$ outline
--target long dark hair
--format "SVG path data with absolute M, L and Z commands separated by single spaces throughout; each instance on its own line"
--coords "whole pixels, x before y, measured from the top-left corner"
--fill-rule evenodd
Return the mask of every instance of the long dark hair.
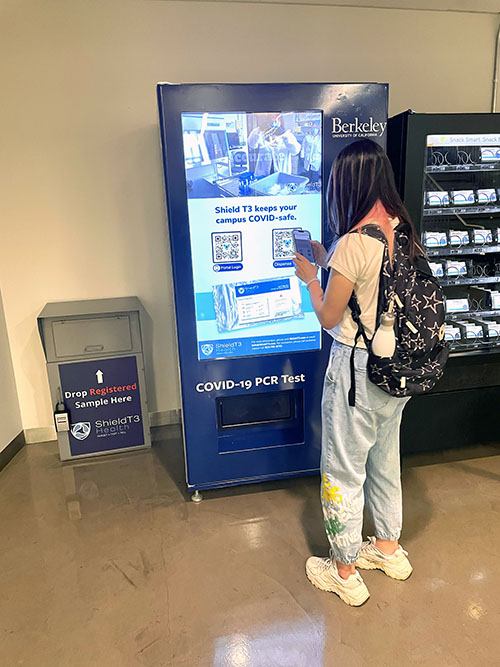
M 390 217 L 399 218 L 400 222 L 405 224 L 405 230 L 409 238 L 409 255 L 412 262 L 417 255 L 424 253 L 408 211 L 403 203 L 395 185 L 393 170 L 387 154 L 377 143 L 366 138 L 351 143 L 339 153 L 331 168 L 327 191 L 327 204 L 328 222 L 336 240 L 348 232 L 369 213 L 379 199 Z

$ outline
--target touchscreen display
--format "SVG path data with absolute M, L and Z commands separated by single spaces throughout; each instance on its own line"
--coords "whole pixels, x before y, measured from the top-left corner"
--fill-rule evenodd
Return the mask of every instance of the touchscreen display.
M 321 328 L 314 314 L 307 289 L 295 276 L 293 229 L 309 230 L 312 239 L 321 240 L 322 199 L 322 112 L 308 111 L 257 112 L 186 112 L 182 114 L 183 140 L 195 300 L 199 360 L 319 349 L 321 345 Z

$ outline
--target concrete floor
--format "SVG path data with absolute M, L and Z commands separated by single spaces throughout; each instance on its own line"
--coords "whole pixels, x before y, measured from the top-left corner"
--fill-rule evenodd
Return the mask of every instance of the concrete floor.
M 304 575 L 304 562 L 311 553 L 326 555 L 327 545 L 322 526 L 317 477 L 208 492 L 200 506 L 190 502 L 184 488 L 181 446 L 176 427 L 157 429 L 154 450 L 61 465 L 55 443 L 27 446 L 0 474 L 0 667 L 310 667 L 335 667 L 424 665 L 431 667 L 500 665 L 500 602 L 500 446 L 416 457 L 404 461 L 405 528 L 402 541 L 416 570 L 408 582 L 396 582 L 375 571 L 363 574 L 372 596 L 361 609 L 348 608 L 336 596 L 315 590 Z

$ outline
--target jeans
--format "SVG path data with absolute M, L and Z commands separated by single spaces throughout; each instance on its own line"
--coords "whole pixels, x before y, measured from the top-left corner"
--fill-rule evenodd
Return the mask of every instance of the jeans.
M 330 544 L 332 558 L 346 564 L 353 564 L 357 559 L 362 540 L 363 511 L 365 504 L 373 522 L 376 537 L 387 540 L 399 540 L 402 524 L 402 502 L 399 434 L 402 412 L 409 398 L 393 397 L 372 383 L 368 378 L 366 369 L 368 352 L 363 348 L 355 348 L 356 407 L 348 406 L 348 394 L 351 382 L 349 364 L 352 347 L 334 340 L 325 377 L 322 404 L 321 498 L 325 527 Z

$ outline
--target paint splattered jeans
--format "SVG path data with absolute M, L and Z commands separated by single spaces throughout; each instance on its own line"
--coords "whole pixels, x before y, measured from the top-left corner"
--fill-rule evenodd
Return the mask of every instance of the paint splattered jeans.
M 370 382 L 366 373 L 367 351 L 357 347 L 355 354 L 356 404 L 354 408 L 348 405 L 348 392 L 351 384 L 349 361 L 352 347 L 333 340 L 329 363 L 325 377 L 322 405 L 322 417 L 321 498 L 326 531 L 331 547 L 331 558 L 348 565 L 356 561 L 362 541 L 363 508 L 365 504 L 372 518 L 376 536 L 381 539 L 394 540 L 399 539 L 402 523 L 402 504 L 399 433 L 403 409 L 409 399 L 393 397 Z

